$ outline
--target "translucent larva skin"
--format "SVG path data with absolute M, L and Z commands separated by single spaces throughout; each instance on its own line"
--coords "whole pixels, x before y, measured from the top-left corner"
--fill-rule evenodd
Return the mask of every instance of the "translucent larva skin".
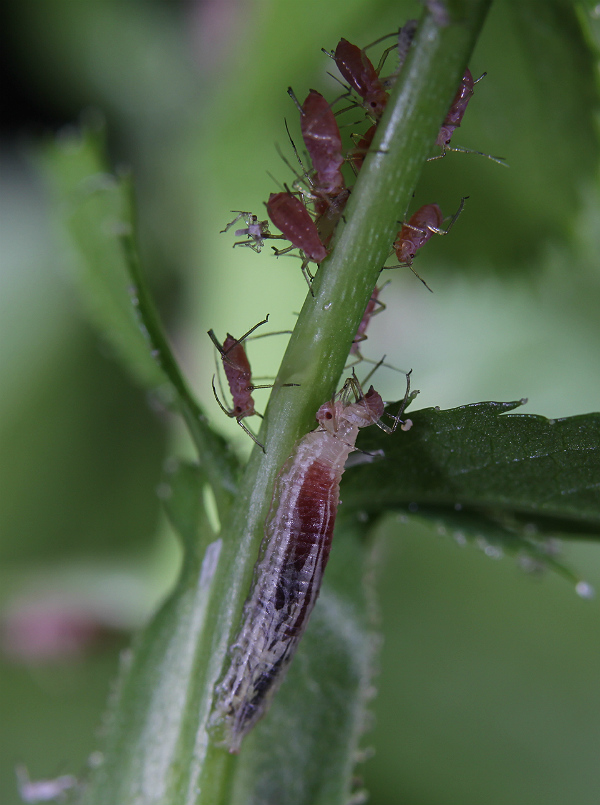
M 449 146 L 452 136 L 456 128 L 460 126 L 468 104 L 474 92 L 474 81 L 470 70 L 467 68 L 449 110 L 436 139 L 436 144 L 443 149 Z
M 235 339 L 229 332 L 223 344 L 222 360 L 223 367 L 228 383 L 233 402 L 233 407 L 229 415 L 238 419 L 256 414 L 252 394 L 253 388 L 251 376 L 251 367 L 243 343 Z
M 380 395 L 371 387 L 362 400 L 348 404 L 342 398 L 324 404 L 317 413 L 318 428 L 301 439 L 276 480 L 271 508 L 265 527 L 265 532 L 250 594 L 244 606 L 241 629 L 233 645 L 231 665 L 217 688 L 211 721 L 217 743 L 234 753 L 239 751 L 242 740 L 264 714 L 294 655 L 318 596 L 325 567 L 328 559 L 339 499 L 339 486 L 346 459 L 353 450 L 359 428 L 375 423 L 383 414 L 384 407 Z
M 440 208 L 436 203 L 423 206 L 413 214 L 408 223 L 403 225 L 393 246 L 399 262 L 410 266 L 416 253 L 431 237 L 434 232 L 440 229 L 443 222 L 443 216 Z
M 327 255 L 327 251 L 321 241 L 315 224 L 307 210 L 299 199 L 286 192 L 282 192 L 275 194 L 271 194 L 267 203 L 267 211 L 272 222 L 294 246 L 302 250 L 313 262 L 320 263 Z
M 364 101 L 363 105 L 371 114 L 378 121 L 386 106 L 389 97 L 374 67 L 365 52 L 342 37 L 337 46 L 334 58 L 339 71 L 349 84 Z
M 344 161 L 342 154 L 342 141 L 337 122 L 329 104 L 322 95 L 312 89 L 302 105 L 301 126 L 302 137 L 316 173 L 315 193 L 330 196 L 337 196 L 344 188 L 344 180 L 340 168 Z

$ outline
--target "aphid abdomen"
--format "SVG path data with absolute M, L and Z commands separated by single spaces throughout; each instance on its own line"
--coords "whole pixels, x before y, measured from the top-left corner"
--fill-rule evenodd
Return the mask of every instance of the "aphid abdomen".
M 470 71 L 467 67 L 456 94 L 436 139 L 436 144 L 444 149 L 449 145 L 453 134 L 456 128 L 460 126 L 468 104 L 474 92 L 474 81 Z
M 337 196 L 344 188 L 344 181 L 340 169 L 344 161 L 342 154 L 342 141 L 337 122 L 330 106 L 321 94 L 312 89 L 302 105 L 301 130 L 304 142 L 317 175 L 317 184 L 316 191 L 331 196 Z
M 400 263 L 410 265 L 416 253 L 431 237 L 434 232 L 440 229 L 443 222 L 443 217 L 440 207 L 436 204 L 429 204 L 422 207 L 413 214 L 408 223 L 404 224 L 398 235 L 393 247 Z
M 251 367 L 243 343 L 228 334 L 223 344 L 223 369 L 231 392 L 233 403 L 233 416 L 240 419 L 255 414 L 252 392 Z
M 309 213 L 300 200 L 289 193 L 282 192 L 275 194 L 271 194 L 267 203 L 267 211 L 272 222 L 294 246 L 301 249 L 313 262 L 320 263 L 327 255 L 327 251 L 320 240 L 317 228 Z

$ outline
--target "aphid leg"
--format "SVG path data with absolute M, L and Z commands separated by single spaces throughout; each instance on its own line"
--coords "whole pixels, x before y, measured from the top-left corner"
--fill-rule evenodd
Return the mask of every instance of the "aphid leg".
M 394 419 L 394 423 L 391 428 L 388 426 L 382 427 L 383 423 L 379 425 L 386 433 L 393 433 L 397 429 L 399 424 L 402 431 L 409 431 L 413 424 L 410 419 L 403 420 L 400 418 L 411 401 L 416 397 L 419 392 L 418 390 L 411 392 L 410 385 L 410 379 L 412 372 L 412 368 L 406 375 L 406 379 L 407 383 L 404 397 L 396 415 L 389 414 L 387 415 Z
M 224 233 L 228 231 L 238 220 L 243 219 L 248 224 L 249 220 L 255 218 L 257 221 L 256 216 L 249 212 L 239 211 L 230 211 L 238 213 L 236 217 L 230 222 L 226 226 L 223 230 L 220 230 L 220 233 Z
M 422 278 L 414 268 L 411 261 L 411 263 L 407 263 L 407 265 L 410 269 L 416 278 L 420 280 L 427 289 L 429 291 L 433 294 L 433 291 L 429 286 L 426 281 Z
M 241 419 L 236 419 L 238 424 L 247 434 L 255 443 L 257 445 L 261 448 L 264 454 L 266 454 L 266 450 L 264 446 L 242 421 Z
M 462 197 L 459 207 L 452 217 L 446 229 L 437 228 L 433 226 L 429 226 L 429 229 L 433 232 L 440 235 L 444 235 L 448 234 L 451 229 L 462 212 L 465 202 L 469 197 Z
M 267 453 L 264 446 L 242 421 L 241 417 L 236 416 L 228 409 L 224 406 L 217 393 L 215 386 L 215 375 L 213 375 L 212 382 L 212 386 L 214 397 L 222 411 L 228 416 L 232 418 L 235 418 L 237 423 L 263 451 L 263 453 Z M 251 389 L 268 387 L 266 386 L 252 386 Z M 255 411 L 254 413 L 262 418 L 262 415 Z M 219 385 L 221 385 L 220 378 L 219 379 Z M 223 393 L 222 388 L 220 393 Z
M 489 159 L 494 162 L 505 167 L 510 167 L 503 157 L 496 157 L 479 151 L 458 146 L 445 146 L 441 154 L 428 158 L 427 161 L 433 161 L 445 157 L 447 153 L 451 151 L 454 152 L 479 155 Z
M 311 273 L 308 267 L 309 260 L 306 258 L 302 261 L 301 269 L 304 277 L 307 283 L 310 292 L 314 299 L 314 292 L 312 288 L 312 281 L 314 280 L 314 276 Z

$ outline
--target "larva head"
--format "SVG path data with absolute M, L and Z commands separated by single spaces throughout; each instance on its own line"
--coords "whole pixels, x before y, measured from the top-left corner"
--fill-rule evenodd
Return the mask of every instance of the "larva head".
M 338 430 L 341 419 L 344 414 L 344 403 L 339 401 L 329 401 L 323 404 L 317 411 L 316 418 L 322 428 L 330 433 L 335 434 Z

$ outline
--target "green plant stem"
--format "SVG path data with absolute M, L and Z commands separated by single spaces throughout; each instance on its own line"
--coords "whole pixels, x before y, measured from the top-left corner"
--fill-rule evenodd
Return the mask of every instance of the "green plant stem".
M 330 256 L 319 268 L 313 287 L 314 295 L 307 297 L 278 374 L 259 437 L 266 448 L 266 454 L 255 448 L 247 467 L 229 519 L 222 533 L 224 541 L 223 561 L 214 583 L 226 600 L 225 608 L 215 602 L 212 622 L 215 628 L 215 648 L 224 651 L 234 634 L 243 601 L 247 593 L 270 502 L 274 479 L 300 436 L 314 427 L 315 410 L 335 392 L 354 336 L 398 228 L 398 224 L 407 209 L 422 168 L 461 79 L 492 0 L 469 0 L 449 4 L 452 23 L 441 27 L 428 12 L 424 16 L 411 53 L 396 83 L 372 148 L 363 165 Z M 211 770 L 205 766 L 201 787 L 211 778 Z M 282 388 L 283 383 L 299 383 L 298 388 Z
M 130 666 L 124 669 L 107 736 L 106 763 L 90 787 L 86 801 L 95 805 L 130 805 L 134 802 L 181 803 L 188 805 L 227 805 L 259 801 L 243 782 L 268 773 L 271 751 L 262 751 L 260 768 L 251 752 L 234 757 L 212 745 L 207 728 L 214 688 L 225 667 L 255 563 L 276 476 L 298 438 L 314 427 L 315 411 L 336 389 L 355 333 L 437 133 L 462 76 L 491 0 L 465 0 L 451 4 L 453 23 L 443 28 L 426 12 L 413 47 L 392 94 L 372 149 L 362 168 L 331 254 L 318 270 L 313 295 L 308 296 L 285 354 L 259 437 L 267 450 L 254 449 L 218 541 L 212 538 L 208 524 L 200 518 L 205 541 L 212 540 L 203 559 L 188 567 L 171 599 L 140 638 Z M 352 642 L 356 623 L 366 623 L 366 601 L 356 592 L 366 556 L 360 530 L 332 559 L 328 573 L 351 587 L 340 622 L 334 619 L 329 632 L 310 629 L 300 648 L 306 660 L 326 654 L 320 645 L 323 634 L 328 645 L 346 641 L 348 670 L 352 650 L 364 651 L 364 640 Z M 333 798 L 322 788 L 287 801 L 336 805 L 346 801 L 363 710 L 367 671 L 359 666 L 348 689 L 357 692 L 344 726 L 330 725 L 330 743 L 335 744 L 338 760 L 326 766 L 324 773 L 337 792 Z M 301 760 L 277 759 L 287 781 L 303 777 L 306 765 L 323 769 L 323 756 L 309 718 L 290 736 L 286 712 L 272 734 L 291 738 Z M 168 364 L 162 366 L 184 401 L 184 415 L 193 435 L 198 413 L 177 369 Z M 313 686 L 328 691 L 328 702 L 337 696 L 340 670 L 329 656 Z M 199 500 L 203 479 L 219 482 L 211 457 L 202 459 L 205 471 L 188 490 L 190 506 Z M 143 294 L 138 299 L 154 332 L 161 332 L 151 300 Z M 135 287 L 142 290 L 136 256 L 129 261 Z M 342 598 L 328 588 L 321 598 L 337 607 Z M 194 438 L 200 450 L 212 449 L 202 432 Z M 302 711 L 306 680 L 300 675 L 298 685 Z M 256 774 L 242 774 L 245 756 Z M 329 719 L 332 710 L 323 702 L 323 715 Z M 345 568 L 342 561 L 352 552 L 352 562 Z M 168 354 L 162 341 L 154 346 Z M 283 383 L 296 383 L 300 386 L 282 388 Z

